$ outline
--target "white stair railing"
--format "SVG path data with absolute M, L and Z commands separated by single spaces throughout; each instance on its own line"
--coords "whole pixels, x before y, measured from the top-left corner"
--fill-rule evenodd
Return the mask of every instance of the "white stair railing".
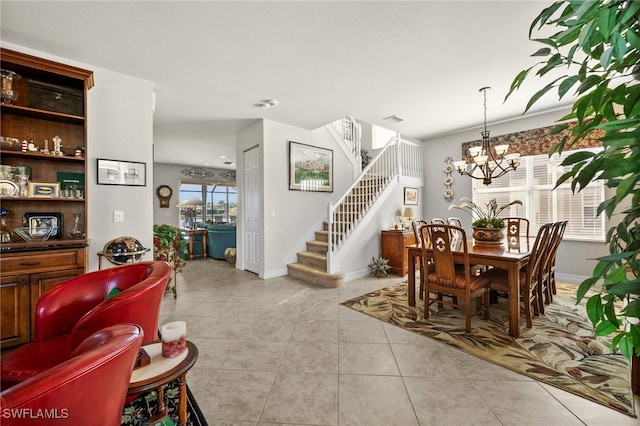
M 338 252 L 376 201 L 393 179 L 399 176 L 405 176 L 422 179 L 423 175 L 422 158 L 422 145 L 402 140 L 399 134 L 390 140 L 387 144 L 365 168 L 360 175 L 337 201 L 328 205 L 328 238 L 327 271 L 331 273 L 336 272 L 335 258 Z
M 361 126 L 353 117 L 348 117 L 334 121 L 333 124 L 338 133 L 347 147 L 349 152 L 353 155 L 357 162 L 357 164 L 361 164 Z

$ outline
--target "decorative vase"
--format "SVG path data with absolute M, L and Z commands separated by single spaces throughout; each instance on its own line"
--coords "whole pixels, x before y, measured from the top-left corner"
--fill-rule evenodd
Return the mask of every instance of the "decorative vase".
M 0 242 L 3 243 L 10 243 L 11 241 L 11 231 L 7 225 L 6 226 L 6 221 L 4 217 L 1 218 L 0 227 Z
M 85 237 L 84 226 L 82 222 L 82 215 L 76 212 L 73 216 L 73 224 L 67 234 L 70 239 L 81 239 Z
M 504 235 L 502 228 L 473 228 L 473 231 L 472 235 L 477 245 L 478 244 L 498 245 L 503 243 Z

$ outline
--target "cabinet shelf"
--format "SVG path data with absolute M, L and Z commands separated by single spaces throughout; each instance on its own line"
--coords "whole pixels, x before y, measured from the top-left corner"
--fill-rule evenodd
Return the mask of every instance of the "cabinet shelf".
M 43 119 L 74 124 L 83 124 L 85 120 L 84 117 L 44 110 L 28 107 L 10 104 L 1 104 L 2 112 L 4 114 L 11 114 L 23 116 L 31 118 Z
M 3 325 L 0 331 L 0 349 L 11 347 L 30 342 L 34 335 L 35 306 L 43 293 L 69 278 L 86 273 L 87 250 L 90 240 L 86 234 L 84 239 L 69 239 L 67 233 L 76 223 L 87 229 L 87 202 L 85 198 L 8 196 L 4 191 L 0 203 L 9 213 L 2 218 L 4 240 L 11 242 L 0 243 L 0 300 L 2 308 Z M 54 147 L 53 139 L 61 138 L 60 149 L 66 155 L 56 156 L 40 152 L 0 149 L 2 160 L 4 179 L 16 179 L 9 168 L 22 167 L 28 170 L 29 183 L 50 183 L 61 182 L 60 187 L 75 175 L 79 179 L 87 174 L 87 157 L 75 157 L 76 149 L 87 150 L 87 92 L 93 85 L 93 72 L 0 47 L 3 68 L 18 73 L 22 78 L 11 81 L 8 87 L 19 95 L 13 103 L 0 105 L 0 136 L 31 141 L 40 149 Z M 52 238 L 46 241 L 24 241 L 12 230 L 23 226 L 23 220 L 34 215 L 56 215 L 62 230 L 58 238 Z M 75 97 L 69 109 L 64 99 L 59 104 L 54 87 Z M 86 195 L 86 184 L 82 183 L 82 195 Z M 15 145 L 3 145 L 3 147 L 16 149 Z
M 13 201 L 27 201 L 32 202 L 30 201 L 41 202 L 46 202 L 50 203 L 54 201 L 57 202 L 84 202 L 85 200 L 84 198 L 48 197 L 50 198 L 44 197 L 0 197 L 0 201 L 3 203 Z
M 3 157 L 8 156 L 18 158 L 29 159 L 27 158 L 41 160 L 62 161 L 83 163 L 85 161 L 85 157 L 63 156 L 55 156 L 50 154 L 46 154 L 37 152 L 26 152 L 6 150 L 0 150 L 0 155 Z

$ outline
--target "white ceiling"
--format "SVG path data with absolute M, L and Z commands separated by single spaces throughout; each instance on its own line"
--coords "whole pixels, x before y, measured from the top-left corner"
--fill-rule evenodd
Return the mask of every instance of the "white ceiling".
M 542 81 L 533 79 L 504 104 L 503 100 L 516 73 L 536 62 L 529 56 L 540 46 L 528 40 L 529 25 L 547 3 L 539 1 L 466 1 L 272 2 L 167 1 L 110 2 L 1 1 L 1 40 L 154 82 L 157 97 L 154 125 L 155 162 L 229 168 L 222 161 L 235 161 L 235 132 L 262 118 L 312 130 L 346 115 L 395 130 L 419 140 L 481 125 L 483 116 L 481 86 L 492 86 L 488 96 L 488 119 L 490 123 L 519 117 L 532 94 L 544 85 Z M 533 112 L 559 106 L 557 97 L 548 94 Z M 259 108 L 254 105 L 265 98 L 279 101 L 275 108 Z M 406 120 L 396 125 L 382 119 L 395 113 Z

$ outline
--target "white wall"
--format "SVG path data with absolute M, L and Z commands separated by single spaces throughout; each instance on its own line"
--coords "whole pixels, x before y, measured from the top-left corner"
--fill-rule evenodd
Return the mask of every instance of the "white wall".
M 88 223 L 87 234 L 90 240 L 88 255 L 88 271 L 99 269 L 97 253 L 102 250 L 106 242 L 116 237 L 128 235 L 135 237 L 146 247 L 152 248 L 153 240 L 153 164 L 152 145 L 153 141 L 152 120 L 152 101 L 153 83 L 103 69 L 98 67 L 69 60 L 19 46 L 3 43 L 3 47 L 86 69 L 93 71 L 95 85 L 88 93 L 87 127 L 88 131 L 87 152 L 87 175 L 85 180 L 87 185 Z M 97 185 L 97 158 L 101 158 L 143 162 L 147 165 L 146 177 L 147 185 L 142 187 Z M 124 223 L 113 223 L 113 210 L 120 210 L 124 212 Z M 112 266 L 107 261 L 103 261 L 103 268 Z M 146 258 L 151 259 L 152 255 L 148 253 Z
M 444 188 L 442 182 L 445 176 L 443 170 L 445 157 L 450 156 L 456 161 L 462 158 L 461 144 L 473 140 L 480 139 L 480 128 L 472 130 L 444 136 L 425 141 L 425 189 L 427 202 L 422 212 L 425 218 L 456 216 L 460 217 L 467 232 L 471 231 L 471 221 L 469 216 L 458 210 L 452 212 L 442 195 Z M 591 275 L 595 262 L 593 258 L 608 254 L 607 248 L 603 243 L 571 241 L 564 240 L 559 248 L 557 258 L 557 273 L 563 280 L 576 283 Z M 489 124 L 488 127 L 494 136 L 553 125 L 561 117 L 569 111 L 558 111 L 556 112 L 531 116 L 505 123 Z M 472 178 L 460 175 L 454 170 L 453 177 L 454 203 L 458 203 L 460 198 L 472 196 Z M 608 220 L 605 225 L 605 229 L 609 228 Z

